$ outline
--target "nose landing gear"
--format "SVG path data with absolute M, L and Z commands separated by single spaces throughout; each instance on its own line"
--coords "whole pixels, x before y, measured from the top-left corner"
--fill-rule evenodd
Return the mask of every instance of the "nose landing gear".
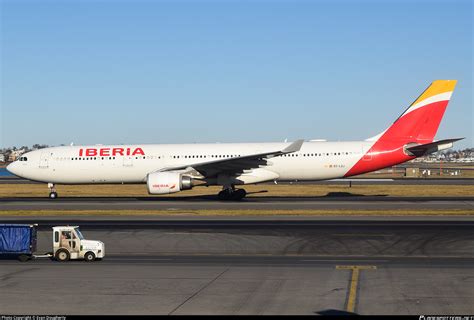
M 58 195 L 56 191 L 55 185 L 52 183 L 48 183 L 48 187 L 50 191 L 49 196 L 50 199 L 55 199 L 59 196 Z

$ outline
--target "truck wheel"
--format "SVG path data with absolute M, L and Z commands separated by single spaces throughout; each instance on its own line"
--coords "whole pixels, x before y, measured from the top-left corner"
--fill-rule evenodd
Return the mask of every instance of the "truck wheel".
M 92 252 L 87 252 L 84 256 L 85 261 L 87 262 L 91 262 L 95 260 L 95 254 Z
M 64 262 L 69 260 L 70 259 L 70 255 L 68 251 L 64 249 L 59 249 L 56 253 L 56 255 L 55 256 L 57 261 Z
M 28 261 L 30 258 L 28 255 L 21 254 L 23 255 L 19 255 L 18 257 L 19 261 L 24 262 Z

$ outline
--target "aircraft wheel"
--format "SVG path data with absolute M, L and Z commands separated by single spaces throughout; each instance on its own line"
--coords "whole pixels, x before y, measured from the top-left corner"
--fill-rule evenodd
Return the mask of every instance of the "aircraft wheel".
M 245 190 L 243 189 L 237 189 L 237 190 L 230 192 L 227 190 L 222 190 L 218 195 L 218 199 L 221 200 L 226 201 L 230 200 L 237 201 L 243 199 L 246 195 L 247 194 Z
M 236 189 L 232 194 L 232 200 L 242 200 L 246 195 L 247 194 L 245 190 L 243 189 Z
M 226 201 L 224 200 L 229 200 L 231 193 L 227 190 L 223 190 L 218 193 L 218 199 L 221 200 Z
M 56 199 L 58 196 L 57 192 L 50 192 L 49 197 L 51 199 Z

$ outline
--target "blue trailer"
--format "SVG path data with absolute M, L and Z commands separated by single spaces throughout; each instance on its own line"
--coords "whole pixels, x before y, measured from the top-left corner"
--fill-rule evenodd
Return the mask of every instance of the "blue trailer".
M 13 257 L 14 256 L 23 261 L 25 261 L 32 258 L 37 246 L 37 225 L 19 224 L 0 224 L 0 255 Z

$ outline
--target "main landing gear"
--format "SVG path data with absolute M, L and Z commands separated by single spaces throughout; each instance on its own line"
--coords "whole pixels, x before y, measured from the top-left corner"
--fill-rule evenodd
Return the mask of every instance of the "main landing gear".
M 50 199 L 55 199 L 59 196 L 58 195 L 56 191 L 55 185 L 52 183 L 48 183 L 48 187 L 50 191 L 49 196 Z
M 243 189 L 237 189 L 233 186 L 229 187 L 224 187 L 223 190 L 218 193 L 218 199 L 221 200 L 229 200 L 238 201 L 244 198 L 247 194 L 245 190 Z

